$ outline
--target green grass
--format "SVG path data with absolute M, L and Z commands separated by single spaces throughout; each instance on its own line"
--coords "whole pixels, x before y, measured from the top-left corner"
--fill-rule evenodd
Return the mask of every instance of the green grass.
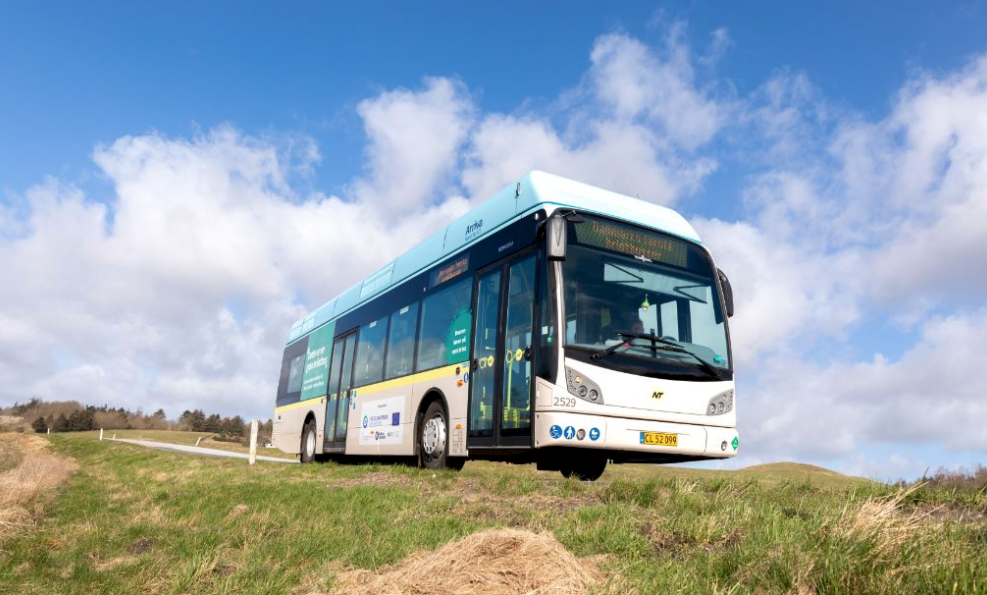
M 849 529 L 865 501 L 893 496 L 895 488 L 806 466 L 764 466 L 734 473 L 648 466 L 611 466 L 598 484 L 587 485 L 526 466 L 471 462 L 460 472 L 431 472 L 394 465 L 247 465 L 242 461 L 190 456 L 67 434 L 50 436 L 56 451 L 74 457 L 82 468 L 61 490 L 36 530 L 11 540 L 0 555 L 0 593 L 281 593 L 331 589 L 334 573 L 345 567 L 377 568 L 484 528 L 511 526 L 550 532 L 577 556 L 600 556 L 602 567 L 625 591 L 640 593 L 829 593 L 987 593 L 987 496 L 982 493 L 917 489 L 907 495 L 888 519 Z

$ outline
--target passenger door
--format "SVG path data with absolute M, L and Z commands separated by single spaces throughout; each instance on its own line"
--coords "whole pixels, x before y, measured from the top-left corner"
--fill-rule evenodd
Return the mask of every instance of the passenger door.
M 536 264 L 535 254 L 530 253 L 481 270 L 476 280 L 475 303 L 475 331 L 473 335 L 473 358 L 470 368 L 470 402 L 468 426 L 468 448 L 531 446 L 532 354 Z
M 324 440 L 328 448 L 340 449 L 344 447 L 348 414 L 347 410 L 352 379 L 353 361 L 356 335 L 354 330 L 334 340 L 328 387 L 326 418 L 324 436 Z

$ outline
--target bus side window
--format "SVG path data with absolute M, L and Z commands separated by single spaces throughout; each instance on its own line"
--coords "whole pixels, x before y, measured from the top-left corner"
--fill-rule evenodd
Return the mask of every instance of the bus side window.
M 384 354 L 384 344 L 387 333 L 388 317 L 385 316 L 364 326 L 360 327 L 357 344 L 356 365 L 354 375 L 354 386 L 362 386 L 378 382 L 382 379 Z
M 415 302 L 391 314 L 385 369 L 385 380 L 406 375 L 412 373 L 419 304 Z
M 472 321 L 471 308 L 472 278 L 466 278 L 425 297 L 422 303 L 422 320 L 417 349 L 417 370 L 422 371 L 445 365 L 462 362 L 469 358 L 470 336 Z
M 299 392 L 301 390 L 303 366 L 303 355 L 299 355 L 294 357 L 291 361 L 288 378 L 287 388 L 286 392 L 289 394 Z

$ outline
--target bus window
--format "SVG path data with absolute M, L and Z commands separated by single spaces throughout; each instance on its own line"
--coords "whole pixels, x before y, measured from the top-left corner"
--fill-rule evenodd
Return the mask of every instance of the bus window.
M 413 363 L 415 338 L 418 314 L 418 303 L 415 302 L 391 314 L 390 321 L 390 328 L 388 342 L 385 378 L 390 379 L 412 373 Z
M 419 334 L 417 361 L 417 371 L 426 370 L 440 366 L 462 362 L 468 359 L 471 323 L 471 308 L 472 278 L 465 278 L 425 298 L 422 304 L 422 322 Z
M 288 394 L 301 392 L 303 365 L 303 354 L 295 357 L 291 360 L 286 391 Z
M 384 354 L 384 343 L 387 332 L 388 318 L 385 316 L 360 328 L 357 349 L 356 365 L 354 375 L 354 386 L 362 386 L 378 382 L 382 379 Z

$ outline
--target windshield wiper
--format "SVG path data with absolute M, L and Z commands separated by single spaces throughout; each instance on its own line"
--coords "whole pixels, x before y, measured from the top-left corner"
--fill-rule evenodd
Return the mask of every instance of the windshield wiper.
M 723 379 L 718 370 L 711 364 L 704 359 L 673 341 L 648 333 L 638 333 L 621 331 L 617 331 L 616 335 L 629 339 L 642 339 L 652 341 L 651 349 L 657 351 L 665 351 L 685 354 L 693 358 L 700 365 L 701 369 L 714 379 L 719 380 Z M 631 347 L 630 343 L 625 341 L 608 347 L 592 354 L 592 358 L 598 360 L 610 355 L 620 348 L 625 347 Z M 661 343 L 662 347 L 656 345 Z

